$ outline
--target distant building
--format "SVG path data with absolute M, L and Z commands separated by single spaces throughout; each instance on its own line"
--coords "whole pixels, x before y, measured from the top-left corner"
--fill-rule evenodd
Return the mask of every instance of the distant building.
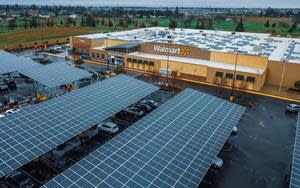
M 70 17 L 68 18 L 76 19 L 77 17 L 77 15 L 73 14 L 68 16 Z
M 46 14 L 39 14 L 39 17 L 43 19 L 47 19 L 51 17 L 50 15 Z
M 185 29 L 178 29 L 170 30 L 166 28 L 155 27 L 155 28 L 140 29 L 104 34 L 105 33 L 77 36 L 71 38 L 71 48 L 76 50 L 85 58 L 90 58 L 96 61 L 120 64 L 126 67 L 143 71 L 158 73 L 165 73 L 168 68 L 168 73 L 179 78 L 213 83 L 217 84 L 230 86 L 234 83 L 236 87 L 259 91 L 265 84 L 285 87 L 289 88 L 294 87 L 294 83 L 300 79 L 300 39 L 272 37 L 268 34 L 230 32 L 220 31 Z

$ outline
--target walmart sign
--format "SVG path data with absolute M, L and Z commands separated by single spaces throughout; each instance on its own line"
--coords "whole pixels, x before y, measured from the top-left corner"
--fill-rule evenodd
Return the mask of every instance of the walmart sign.
M 177 54 L 182 56 L 186 56 L 190 55 L 190 49 L 188 47 L 176 48 L 172 48 L 158 45 L 154 45 L 153 47 L 155 52 L 168 53 L 173 54 Z
M 181 49 L 179 48 L 171 48 L 163 46 L 155 45 L 154 46 L 154 51 L 164 53 L 179 54 L 180 56 L 181 52 Z

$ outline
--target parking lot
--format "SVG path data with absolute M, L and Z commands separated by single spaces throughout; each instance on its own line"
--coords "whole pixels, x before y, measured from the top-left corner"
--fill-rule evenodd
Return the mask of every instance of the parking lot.
M 237 135 L 232 135 L 228 140 L 233 146 L 230 152 L 221 151 L 218 156 L 223 159 L 224 163 L 223 168 L 216 170 L 209 170 L 199 187 L 206 187 L 229 188 L 235 187 L 252 188 L 275 188 L 288 187 L 290 166 L 292 161 L 293 148 L 296 125 L 296 114 L 286 112 L 285 108 L 290 102 L 267 97 L 239 92 L 234 92 L 237 103 L 247 106 L 248 108 L 238 126 L 239 131 Z M 105 133 L 97 134 L 95 127 L 88 131 L 87 135 L 90 134 L 89 139 L 83 138 L 83 140 L 76 138 L 63 147 L 61 151 L 58 155 L 64 154 L 63 160 L 66 162 L 61 170 L 66 168 L 100 146 L 113 137 Z M 228 99 L 231 92 L 230 90 L 208 86 L 177 80 L 169 79 L 170 84 L 178 88 L 183 89 L 188 87 L 220 97 Z M 140 118 L 118 114 L 111 120 L 119 126 L 121 132 Z M 151 83 L 164 82 L 165 78 L 149 76 L 149 75 L 132 72 L 127 72 L 126 74 Z M 56 175 L 60 170 L 52 168 L 48 165 L 45 170 L 40 180 L 42 182 Z M 159 91 L 162 93 L 156 93 L 150 97 L 162 103 L 173 96 L 168 92 Z M 39 177 L 38 172 L 39 167 L 29 167 L 26 165 L 23 170 L 31 174 L 35 177 Z M 107 66 L 90 64 L 85 63 L 84 67 L 90 69 L 101 70 L 105 70 Z M 16 92 L 21 94 L 33 92 L 24 86 L 24 91 L 17 89 Z M 31 172 L 31 169 L 36 169 L 37 172 Z M 22 84 L 19 88 L 23 88 Z
M 54 149 L 40 157 L 39 160 L 35 160 L 21 167 L 17 172 L 21 172 L 25 176 L 30 177 L 30 181 L 35 187 L 39 187 L 57 175 L 61 172 L 65 170 L 96 149 L 126 129 L 134 123 L 156 108 L 152 108 L 148 111 L 143 111 L 143 114 L 139 115 L 132 114 L 128 111 L 124 110 L 116 114 L 103 122 L 112 122 L 117 125 L 119 130 L 115 133 L 111 134 L 105 131 L 99 131 L 99 127 L 95 125 L 88 130 L 78 136 L 73 138 L 64 144 L 59 146 L 55 149 Z M 174 96 L 176 94 L 173 92 L 169 92 L 160 90 L 143 99 L 144 100 L 154 100 L 158 106 L 162 104 Z M 5 180 L 0 183 L 1 186 L 9 180 Z M 129 109 L 137 105 L 138 104 L 134 104 L 128 108 Z
M 237 102 L 248 107 L 238 126 L 240 132 L 234 136 L 230 136 L 229 140 L 233 145 L 231 152 L 220 152 L 219 156 L 224 160 L 224 165 L 220 170 L 208 172 L 205 178 L 206 183 L 202 183 L 199 187 L 207 187 L 230 188 L 234 187 L 253 188 L 277 188 L 288 187 L 289 179 L 288 175 L 293 153 L 293 148 L 296 126 L 296 114 L 286 112 L 286 105 L 291 102 L 261 96 L 238 92 L 234 92 L 237 98 Z M 184 81 L 176 80 L 174 85 L 182 89 L 188 87 L 220 97 L 228 99 L 232 91 L 214 87 L 201 85 Z M 164 78 L 155 77 L 143 75 L 136 77 L 150 82 L 155 81 L 165 81 Z M 170 82 L 173 83 L 171 78 Z

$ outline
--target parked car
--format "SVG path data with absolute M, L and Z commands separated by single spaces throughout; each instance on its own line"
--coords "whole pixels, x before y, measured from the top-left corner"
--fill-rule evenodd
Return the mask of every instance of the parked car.
M 18 99 L 16 98 L 8 97 L 8 103 L 12 105 L 17 105 L 18 103 Z
M 9 88 L 7 84 L 3 82 L 0 82 L 0 91 L 8 90 L 8 88 Z
M 145 112 L 141 109 L 136 107 L 131 107 L 127 108 L 123 111 L 126 113 L 139 117 L 143 115 L 144 113 Z
M 4 79 L 5 82 L 8 86 L 8 88 L 13 89 L 17 88 L 16 87 L 16 83 L 15 80 L 11 78 L 6 78 L 8 79 Z
M 300 105 L 294 104 L 291 104 L 287 105 L 286 109 L 291 112 L 299 112 L 300 110 Z
M 5 111 L 5 114 L 13 114 L 20 111 L 21 110 L 16 108 L 14 109 L 10 109 Z
M 119 131 L 119 129 L 117 125 L 111 122 L 103 122 L 105 123 L 101 123 L 97 125 L 98 131 L 98 132 L 102 132 L 102 131 L 106 132 L 110 134 L 113 134 Z
M 232 130 L 231 134 L 235 134 L 234 135 L 238 133 L 238 130 L 237 126 L 234 126 Z
M 4 177 L 2 181 L 0 183 L 0 187 L 15 188 L 31 188 L 38 187 L 32 179 L 24 172 L 20 170 L 19 170 L 11 173 Z
M 212 167 L 215 169 L 220 169 L 223 165 L 223 160 L 221 158 L 217 157 L 213 160 L 212 165 Z
M 143 103 L 137 103 L 135 106 L 138 108 L 142 109 L 144 111 L 149 111 L 153 108 L 147 104 Z
M 1 115 L 0 113 L 0 118 L 2 118 L 6 116 L 2 114 Z
M 139 102 L 141 104 L 146 104 L 152 107 L 153 108 L 157 108 L 159 104 L 157 104 L 159 103 L 155 101 L 150 99 L 146 99 Z

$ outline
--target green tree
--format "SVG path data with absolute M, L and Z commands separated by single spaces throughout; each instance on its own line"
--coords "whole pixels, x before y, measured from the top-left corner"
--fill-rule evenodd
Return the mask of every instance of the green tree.
M 104 24 L 106 23 L 104 18 L 102 18 L 101 23 L 102 26 L 106 25 Z
M 113 24 L 111 20 L 109 20 L 108 23 L 108 27 L 113 27 Z
M 291 33 L 293 33 L 296 29 L 297 31 L 297 24 L 295 21 L 289 29 L 288 32 Z
M 273 23 L 271 27 L 274 28 L 276 27 L 276 23 Z
M 265 27 L 270 27 L 270 23 L 268 19 L 265 24 Z
M 85 18 L 82 14 L 81 18 L 81 22 L 80 23 L 81 27 L 84 27 L 86 24 Z
M 210 19 L 208 21 L 207 29 L 211 29 L 210 30 L 214 29 L 214 26 L 213 21 L 214 20 Z
M 8 22 L 8 28 L 12 30 L 16 28 L 17 26 L 17 21 L 14 17 L 12 20 L 11 18 Z
M 180 16 L 179 10 L 178 6 L 177 6 L 174 12 L 174 17 L 177 18 Z
M 174 29 L 177 28 L 177 22 L 175 20 L 171 20 L 170 24 L 169 22 L 169 27 L 170 29 Z
M 243 19 L 241 18 L 235 29 L 235 31 L 242 32 L 246 31 L 245 30 L 244 26 Z
M 143 21 L 140 25 L 141 28 L 146 28 L 146 26 L 144 22 Z
M 88 14 L 86 20 L 86 22 L 87 26 L 92 27 L 96 27 L 96 19 L 92 14 Z
M 34 28 L 38 27 L 39 24 L 38 21 L 37 17 L 32 17 L 31 21 L 30 22 L 30 28 Z

